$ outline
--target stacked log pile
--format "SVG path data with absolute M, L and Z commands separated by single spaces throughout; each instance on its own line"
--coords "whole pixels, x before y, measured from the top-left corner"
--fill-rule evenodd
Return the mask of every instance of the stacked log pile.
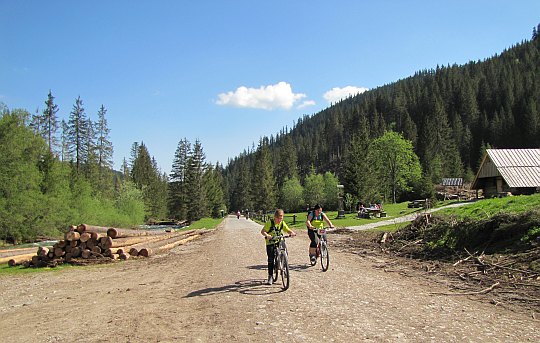
M 81 264 L 102 263 L 117 260 L 126 260 L 132 257 L 147 257 L 157 253 L 162 253 L 196 238 L 210 231 L 209 230 L 169 231 L 118 229 L 81 224 L 77 226 L 71 226 L 64 235 L 64 239 L 59 241 L 51 247 L 39 247 L 37 253 L 29 254 L 25 250 L 25 254 L 0 258 L 0 263 L 6 263 L 1 259 L 7 259 L 10 266 L 23 265 L 27 267 L 53 267 L 62 263 Z

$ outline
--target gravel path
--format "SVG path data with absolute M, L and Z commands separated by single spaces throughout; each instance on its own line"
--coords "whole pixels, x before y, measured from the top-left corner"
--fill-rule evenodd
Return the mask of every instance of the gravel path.
M 135 259 L 110 265 L 68 269 L 55 272 L 0 277 L 0 336 L 4 342 L 313 342 L 540 342 L 540 321 L 533 319 L 530 313 L 516 313 L 488 303 L 475 300 L 474 296 L 450 296 L 434 294 L 448 292 L 447 287 L 427 280 L 404 276 L 388 269 L 384 260 L 350 253 L 331 246 L 330 269 L 323 274 L 319 266 L 311 267 L 307 264 L 308 237 L 304 230 L 299 236 L 288 241 L 291 269 L 291 287 L 283 293 L 279 285 L 265 286 L 266 258 L 263 239 L 259 232 L 261 226 L 249 220 L 228 217 L 215 232 L 189 244 L 173 249 L 170 253 L 145 259 Z M 339 235 L 329 234 L 330 243 L 339 241 Z

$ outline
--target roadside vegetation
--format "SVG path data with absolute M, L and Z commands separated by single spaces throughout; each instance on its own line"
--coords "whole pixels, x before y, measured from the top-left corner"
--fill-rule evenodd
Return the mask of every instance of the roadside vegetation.
M 420 216 L 410 224 L 393 232 L 387 248 L 392 251 L 412 257 L 427 259 L 439 259 L 453 261 L 469 256 L 504 255 L 520 258 L 520 266 L 540 273 L 540 194 L 526 196 L 515 196 L 511 197 L 481 200 L 467 206 L 444 209 L 431 215 Z
M 209 229 L 214 229 L 222 222 L 224 218 L 216 218 L 204 217 L 206 218 L 201 218 L 201 219 L 191 223 L 187 229 L 200 229 L 204 228 Z

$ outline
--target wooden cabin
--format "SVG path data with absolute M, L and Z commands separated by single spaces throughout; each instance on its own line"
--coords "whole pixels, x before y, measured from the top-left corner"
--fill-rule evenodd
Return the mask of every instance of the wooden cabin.
M 531 194 L 540 191 L 540 149 L 487 149 L 479 169 L 471 186 L 471 190 L 476 190 L 478 195 L 479 190 L 482 190 L 484 197 L 489 198 L 510 195 Z

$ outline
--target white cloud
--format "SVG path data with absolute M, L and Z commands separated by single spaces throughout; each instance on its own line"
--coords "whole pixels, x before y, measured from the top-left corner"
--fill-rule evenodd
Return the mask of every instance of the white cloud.
M 369 90 L 370 89 L 363 87 L 347 86 L 342 88 L 335 87 L 325 93 L 324 93 L 323 97 L 330 103 L 334 103 L 346 98 L 352 95 L 357 95 Z
M 316 105 L 315 101 L 311 100 L 305 100 L 307 101 L 303 101 L 303 103 L 298 106 L 297 105 L 297 109 L 301 109 L 307 107 Z
M 250 88 L 242 86 L 236 89 L 234 92 L 230 91 L 226 93 L 220 93 L 216 102 L 219 105 L 231 106 L 247 108 L 255 108 L 268 110 L 279 109 L 291 109 L 296 102 L 306 97 L 306 95 L 301 93 L 293 93 L 291 85 L 283 81 L 274 85 L 262 86 L 259 88 Z

